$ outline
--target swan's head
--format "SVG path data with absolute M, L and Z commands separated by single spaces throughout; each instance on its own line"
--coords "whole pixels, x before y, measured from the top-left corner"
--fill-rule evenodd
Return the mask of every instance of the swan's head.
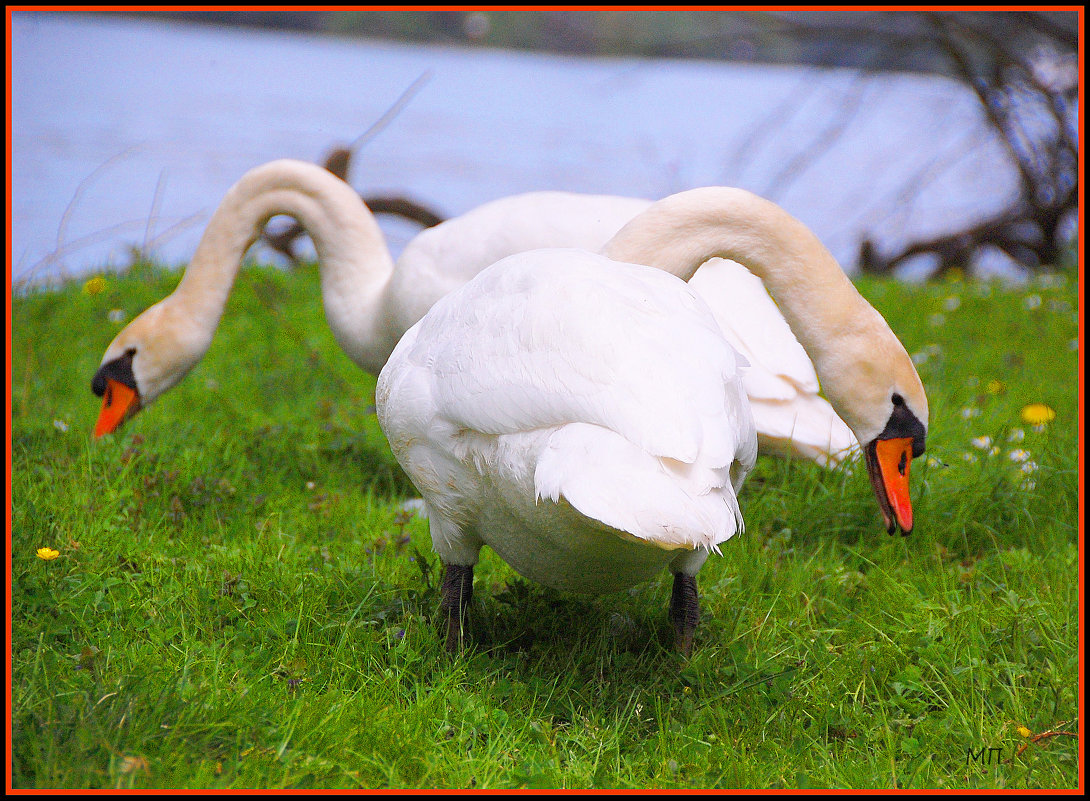
M 909 476 L 911 460 L 924 454 L 928 422 L 928 406 L 924 389 L 910 358 L 898 340 L 890 334 L 886 337 L 867 338 L 864 350 L 854 350 L 854 357 L 838 360 L 842 369 L 839 381 L 822 381 L 830 401 L 855 434 L 863 449 L 867 471 L 888 532 L 892 534 L 899 528 L 904 535 L 913 529 L 913 513 L 909 488 Z M 853 349 L 847 346 L 842 353 L 846 357 Z
M 926 404 L 923 413 L 923 421 L 900 393 L 892 392 L 889 401 L 890 412 L 886 425 L 880 434 L 865 443 L 863 450 L 868 474 L 888 531 L 892 535 L 899 527 L 906 536 L 913 529 L 913 515 L 909 487 L 909 470 L 912 459 L 923 454 L 926 440 Z
M 92 391 L 104 399 L 94 431 L 95 438 L 114 432 L 127 420 L 181 380 L 200 359 L 210 344 L 210 335 L 199 326 L 179 315 L 167 298 L 146 310 L 123 329 L 108 347 L 92 381 Z

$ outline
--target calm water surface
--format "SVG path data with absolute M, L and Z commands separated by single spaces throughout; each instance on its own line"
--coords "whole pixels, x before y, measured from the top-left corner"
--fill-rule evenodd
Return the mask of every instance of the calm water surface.
M 76 275 L 128 260 L 132 247 L 143 247 L 169 263 L 186 262 L 212 209 L 235 180 L 250 167 L 281 156 L 319 161 L 333 144 L 351 142 L 378 120 L 419 76 L 431 76 L 402 112 L 358 154 L 349 179 L 362 192 L 402 192 L 451 216 L 498 196 L 542 188 L 651 197 L 709 184 L 738 185 L 772 198 L 811 226 L 849 270 L 864 235 L 892 247 L 911 237 L 939 233 L 1002 206 L 1015 185 L 1013 169 L 983 123 L 972 97 L 956 83 L 931 77 L 684 61 L 572 58 L 479 49 L 465 50 L 65 14 L 14 13 L 12 21 L 12 278 Z M 384 222 L 395 253 L 415 229 Z

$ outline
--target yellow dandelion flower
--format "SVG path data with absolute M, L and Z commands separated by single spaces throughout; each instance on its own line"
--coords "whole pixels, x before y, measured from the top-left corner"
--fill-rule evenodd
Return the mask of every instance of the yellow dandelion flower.
M 1032 732 L 1026 726 L 1020 726 L 1016 729 L 1019 735 L 1024 738 L 1028 738 L 1032 736 Z
M 1035 426 L 1041 426 L 1054 420 L 1056 415 L 1055 411 L 1050 407 L 1043 403 L 1032 403 L 1023 407 L 1021 411 L 1021 420 L 1027 424 Z
M 42 547 L 37 550 L 37 556 L 42 559 L 48 561 L 55 559 L 60 555 L 59 551 L 53 549 L 48 547 Z
M 93 296 L 101 293 L 107 289 L 107 281 L 102 276 L 95 276 L 84 283 L 83 288 L 84 293 L 90 296 Z

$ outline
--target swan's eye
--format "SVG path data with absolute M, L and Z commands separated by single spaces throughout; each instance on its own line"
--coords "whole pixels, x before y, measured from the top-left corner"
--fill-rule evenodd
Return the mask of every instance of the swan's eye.
M 904 405 L 904 400 L 902 396 L 898 393 L 894 393 L 891 398 L 892 402 L 895 406 L 900 406 Z
M 122 356 L 100 366 L 92 380 L 92 390 L 94 394 L 101 397 L 106 393 L 108 379 L 113 379 L 134 389 L 136 388 L 136 380 L 133 374 L 132 363 L 136 352 L 136 348 L 128 348 Z

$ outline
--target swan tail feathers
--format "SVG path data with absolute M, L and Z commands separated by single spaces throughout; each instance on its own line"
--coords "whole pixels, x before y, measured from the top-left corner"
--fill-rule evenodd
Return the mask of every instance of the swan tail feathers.
M 538 501 L 565 501 L 582 514 L 626 535 L 665 549 L 685 549 L 704 548 L 718 552 L 720 544 L 744 528 L 728 466 L 712 469 L 652 456 L 614 432 L 596 425 L 577 423 L 563 426 L 551 434 L 539 455 L 534 478 Z

